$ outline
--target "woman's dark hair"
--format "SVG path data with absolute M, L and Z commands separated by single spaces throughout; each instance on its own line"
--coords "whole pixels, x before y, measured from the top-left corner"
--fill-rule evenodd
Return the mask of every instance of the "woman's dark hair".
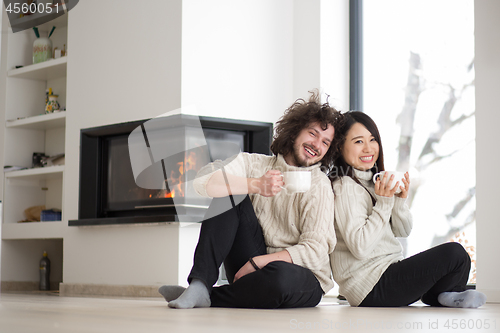
M 334 107 L 330 106 L 327 99 L 326 103 L 321 103 L 320 95 L 317 91 L 313 91 L 310 98 L 307 102 L 303 99 L 298 99 L 286 110 L 284 114 L 276 124 L 274 137 L 270 148 L 274 155 L 280 154 L 285 156 L 293 152 L 295 140 L 303 129 L 308 127 L 312 123 L 319 123 L 322 129 L 326 130 L 329 125 L 334 127 L 335 131 L 334 137 L 337 137 L 337 128 L 342 116 Z M 330 169 L 333 164 L 333 161 L 338 151 L 337 139 L 334 139 L 331 144 L 327 152 L 321 161 L 323 167 Z
M 329 175 L 332 182 L 344 176 L 349 176 L 358 183 L 360 182 L 354 174 L 353 169 L 344 159 L 342 155 L 342 151 L 346 138 L 348 132 L 355 123 L 361 123 L 373 136 L 379 145 L 379 156 L 372 169 L 370 170 L 376 173 L 385 170 L 383 151 L 380 134 L 375 122 L 367 115 L 363 112 L 359 111 L 350 111 L 343 114 L 343 122 L 336 132 L 336 136 L 339 146 L 339 153 L 334 160 L 334 165 Z

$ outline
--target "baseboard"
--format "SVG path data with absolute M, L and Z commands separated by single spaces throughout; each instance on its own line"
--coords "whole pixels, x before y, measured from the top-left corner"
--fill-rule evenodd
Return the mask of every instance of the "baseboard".
M 500 290 L 496 289 L 482 289 L 478 288 L 477 290 L 483 293 L 487 296 L 487 303 L 500 303 Z
M 37 281 L 2 281 L 0 286 L 0 290 L 3 292 L 26 291 L 38 291 L 39 289 L 39 282 Z M 55 291 L 59 290 L 59 282 L 51 282 L 50 285 L 50 289 L 51 291 Z
M 60 283 L 60 295 L 63 296 L 111 296 L 134 297 L 162 297 L 158 292 L 159 286 L 125 285 L 111 285 L 89 284 Z

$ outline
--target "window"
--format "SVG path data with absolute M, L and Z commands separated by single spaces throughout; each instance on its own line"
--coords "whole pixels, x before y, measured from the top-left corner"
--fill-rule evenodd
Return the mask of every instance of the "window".
M 354 3 L 363 7 L 357 9 L 358 18 L 362 16 L 362 30 L 356 39 L 358 56 L 362 53 L 361 67 L 357 71 L 362 94 L 351 106 L 358 105 L 377 122 L 382 136 L 386 169 L 409 170 L 411 179 L 411 192 L 407 201 L 414 217 L 414 227 L 411 235 L 404 244 L 407 256 L 420 252 L 438 244 L 452 240 L 462 243 L 472 258 L 475 271 L 475 138 L 474 45 L 474 0 L 395 0 L 361 1 L 351 0 L 351 11 Z M 475 283 L 475 272 L 472 271 L 470 283 Z

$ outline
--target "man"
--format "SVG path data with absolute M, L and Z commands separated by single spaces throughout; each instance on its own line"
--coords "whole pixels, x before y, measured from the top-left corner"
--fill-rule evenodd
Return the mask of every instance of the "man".
M 193 185 L 199 194 L 214 198 L 202 223 L 199 240 L 195 253 L 193 268 L 188 278 L 189 285 L 188 289 L 178 286 L 162 286 L 159 290 L 171 308 L 216 307 L 272 308 L 309 307 L 316 306 L 324 294 L 334 287 L 330 272 L 329 255 L 337 244 L 333 224 L 333 194 L 329 180 L 320 167 L 330 168 L 337 150 L 334 141 L 334 129 L 340 118 L 340 113 L 326 103 L 321 105 L 319 94 L 313 93 L 309 101 L 297 100 L 277 123 L 271 150 L 275 156 L 243 153 L 225 161 L 217 161 L 201 168 Z M 288 193 L 282 190 L 284 185 L 282 172 L 300 170 L 311 170 L 311 188 L 303 193 Z M 219 267 L 224 262 L 229 285 L 213 287 L 218 277 Z

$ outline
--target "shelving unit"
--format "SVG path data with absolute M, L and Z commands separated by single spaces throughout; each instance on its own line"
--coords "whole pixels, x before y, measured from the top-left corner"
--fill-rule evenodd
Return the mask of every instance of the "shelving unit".
M 54 94 L 59 95 L 58 100 L 61 106 L 66 106 L 66 81 L 68 57 L 48 60 L 42 63 L 32 64 L 32 46 L 36 38 L 32 29 L 13 33 L 8 20 L 4 19 L 2 23 L 2 56 L 7 56 L 1 61 L 0 79 L 5 90 L 5 101 L 0 107 L 5 115 L 3 124 L 4 148 L 3 164 L 24 167 L 28 169 L 6 172 L 3 176 L 3 212 L 1 236 L 2 240 L 2 264 L 2 282 L 6 281 L 10 285 L 37 279 L 35 275 L 27 278 L 26 273 L 28 263 L 37 262 L 41 256 L 40 249 L 50 248 L 52 252 L 50 256 L 56 266 L 62 266 L 63 239 L 67 224 L 64 214 L 64 198 L 63 187 L 65 167 L 59 166 L 32 168 L 32 153 L 44 153 L 49 156 L 65 153 L 66 129 L 66 111 L 45 114 L 45 93 L 48 88 L 52 88 Z M 51 39 L 54 47 L 61 49 L 67 46 L 67 31 L 68 15 L 63 15 L 38 27 L 42 36 L 56 26 Z M 24 212 L 27 208 L 43 205 L 48 209 L 56 208 L 62 210 L 62 220 L 46 222 L 21 222 L 26 219 Z M 34 16 L 17 19 L 15 24 L 23 25 L 30 20 L 41 19 Z M 8 264 L 13 262 L 12 258 L 16 258 L 16 265 Z M 6 266 L 9 273 L 5 276 Z M 62 273 L 58 280 L 62 282 Z

